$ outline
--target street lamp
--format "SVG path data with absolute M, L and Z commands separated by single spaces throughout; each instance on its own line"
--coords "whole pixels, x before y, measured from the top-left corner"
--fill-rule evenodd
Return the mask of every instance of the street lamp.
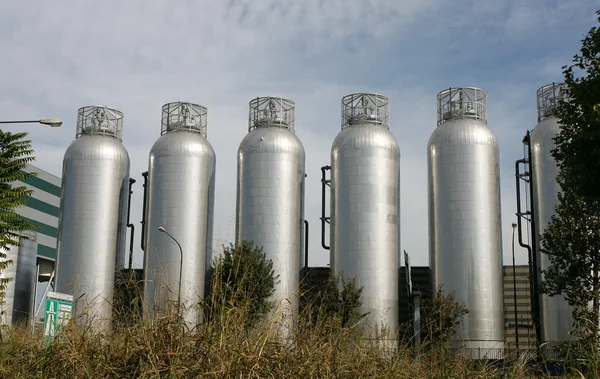
M 51 119 L 31 120 L 7 121 L 0 121 L 0 124 L 14 124 L 19 123 L 17 124 L 30 123 L 38 123 L 51 126 L 52 127 L 60 127 L 63 123 L 61 119 L 55 118 L 49 118 Z
M 178 246 L 180 251 L 180 265 L 179 280 L 178 301 L 177 305 L 178 315 L 179 317 L 180 313 L 181 293 L 182 273 L 183 253 L 182 248 L 180 244 L 170 233 L 166 231 L 164 227 L 160 226 L 158 229 L 159 231 L 164 233 L 168 235 Z
M 512 254 L 513 276 L 513 290 L 514 304 L 515 326 L 516 349 L 517 357 L 519 354 L 519 342 L 517 310 L 517 291 L 516 287 L 515 254 L 515 232 L 517 225 L 516 223 L 512 223 Z

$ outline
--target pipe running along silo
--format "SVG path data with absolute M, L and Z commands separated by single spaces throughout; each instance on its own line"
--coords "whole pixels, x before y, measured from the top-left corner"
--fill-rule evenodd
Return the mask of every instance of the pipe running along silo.
M 78 110 L 76 138 L 67 149 L 63 162 L 61 201 L 58 234 L 56 282 L 56 292 L 73 295 L 73 317 L 80 327 L 89 327 L 98 332 L 109 331 L 112 320 L 115 273 L 123 267 L 126 250 L 126 217 L 130 163 L 129 156 L 122 143 L 123 123 L 123 112 L 104 106 L 86 106 Z
M 291 100 L 273 97 L 259 97 L 249 102 L 249 132 L 242 141 L 238 150 L 238 171 L 236 217 L 236 242 L 246 241 L 253 242 L 256 247 L 261 247 L 267 259 L 272 260 L 275 276 L 279 275 L 271 300 L 276 302 L 275 314 L 280 315 L 286 324 L 297 315 L 298 303 L 299 272 L 303 255 L 304 239 L 304 201 L 305 151 L 301 142 L 295 133 L 295 103 Z
M 364 322 L 367 333 L 378 333 L 384 328 L 391 333 L 388 338 L 393 339 L 398 326 L 398 277 L 400 246 L 400 152 L 399 145 L 389 129 L 389 99 L 381 94 L 357 93 L 344 96 L 342 100 L 342 121 L 341 130 L 333 142 L 331 153 L 331 194 L 330 205 L 331 213 L 330 258 L 332 275 L 349 279 L 355 278 L 358 288 L 363 287 L 361 313 L 369 313 Z
M 560 187 L 556 180 L 559 170 L 556 162 L 551 152 L 555 146 L 553 138 L 561 131 L 559 121 L 554 113 L 556 108 L 564 98 L 566 89 L 564 83 L 553 83 L 539 88 L 537 94 L 538 123 L 530 134 L 532 183 L 533 195 L 532 201 L 535 220 L 535 226 L 538 244 L 537 248 L 538 276 L 540 283 L 542 279 L 542 271 L 547 270 L 550 265 L 549 257 L 542 253 L 539 236 L 545 231 L 555 211 Z M 539 294 L 540 312 L 540 342 L 547 347 L 551 347 L 550 343 L 558 343 L 572 340 L 569 334 L 573 323 L 572 310 L 563 295 L 550 297 L 544 294 Z
M 5 286 L 4 292 L 5 294 L 4 304 L 0 308 L 5 313 L 1 315 L 0 324 L 7 325 L 14 325 L 29 322 L 33 312 L 34 304 L 34 294 L 37 283 L 37 233 L 30 231 L 20 233 L 19 241 L 20 246 L 10 246 L 4 252 L 6 256 L 2 261 L 12 261 L 5 270 L 0 271 L 0 279 L 12 279 Z
M 149 156 L 149 163 L 145 254 L 144 265 L 144 294 L 146 317 L 178 311 L 190 330 L 202 322 L 202 314 L 199 304 L 204 298 L 206 272 L 209 268 L 212 256 L 216 154 L 207 139 L 207 110 L 204 106 L 185 102 L 172 102 L 164 105 L 162 109 L 161 137 L 154 143 Z
M 503 300 L 501 222 L 498 141 L 487 125 L 486 92 L 477 88 L 450 88 L 437 94 L 437 127 L 429 139 L 428 148 L 429 242 L 430 264 L 435 289 L 441 287 L 447 293 L 454 292 L 456 301 L 465 305 L 468 311 L 450 342 L 450 346 L 463 348 L 464 356 L 475 358 L 496 358 L 504 352 L 504 307 Z

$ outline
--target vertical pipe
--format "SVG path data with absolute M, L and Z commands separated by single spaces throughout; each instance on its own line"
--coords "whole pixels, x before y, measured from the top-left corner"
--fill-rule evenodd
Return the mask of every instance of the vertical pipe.
M 142 173 L 143 179 L 144 177 L 143 190 L 143 203 L 142 218 L 141 225 L 142 223 L 141 232 L 141 243 L 140 241 L 142 251 L 145 251 L 145 245 L 146 223 L 146 215 L 148 184 L 148 171 Z
M 30 314 L 31 332 L 33 336 L 35 329 L 35 314 L 34 316 L 36 303 L 38 288 L 38 283 L 40 267 L 39 262 L 36 266 L 36 276 L 34 280 L 33 294 L 32 303 L 30 307 Z
M 412 295 L 412 302 L 414 306 L 413 328 L 414 332 L 414 336 L 415 352 L 417 356 L 420 355 L 421 345 L 421 328 L 420 305 L 420 300 L 421 292 L 414 292 Z
M 533 289 L 534 295 L 533 301 L 535 304 L 537 323 L 536 324 L 536 333 L 541 337 L 540 311 L 539 292 L 539 264 L 537 261 L 538 239 L 539 235 L 537 231 L 537 227 L 535 217 L 535 207 L 533 183 L 535 175 L 532 163 L 532 155 L 530 133 L 527 129 L 525 140 L 527 143 L 527 152 L 528 156 L 527 158 L 529 170 L 529 192 L 530 202 L 531 224 L 531 248 L 533 271 L 533 275 L 534 285 Z
M 516 197 L 517 213 L 518 239 L 519 245 L 528 250 L 528 260 L 529 274 L 530 288 L 531 314 L 532 320 L 536 329 L 536 340 L 538 347 L 540 344 L 540 335 L 538 331 L 538 327 L 539 321 L 537 317 L 537 310 L 536 308 L 534 286 L 534 267 L 532 257 L 532 250 L 530 245 L 526 244 L 523 240 L 523 231 L 522 218 L 529 213 L 527 212 L 522 212 L 521 203 L 521 180 L 520 164 L 526 164 L 528 159 L 520 159 L 515 162 Z
M 305 253 L 304 251 L 305 257 L 305 267 L 308 268 L 308 253 L 309 249 L 308 245 L 309 241 L 309 222 L 306 220 L 304 220 L 305 230 L 305 242 L 304 240 L 305 248 Z
M 326 171 L 332 167 L 327 165 L 322 167 L 321 166 L 322 177 L 321 181 L 322 185 L 322 206 L 321 219 L 320 217 L 321 223 L 321 243 L 322 247 L 326 250 L 330 250 L 330 246 L 326 245 L 325 240 L 325 234 L 326 224 L 330 217 L 326 217 L 326 208 L 325 204 L 326 194 L 326 189 L 328 182 L 326 179 Z
M 523 212 L 521 206 L 521 186 L 520 182 L 522 179 L 519 164 L 529 164 L 529 172 L 522 175 L 529 176 L 528 181 L 530 185 L 530 193 L 532 193 L 532 188 L 531 183 L 532 179 L 531 170 L 531 151 L 529 147 L 528 152 L 528 158 L 520 159 L 515 162 L 515 174 L 517 198 L 517 211 L 518 239 L 519 245 L 528 250 L 530 289 L 532 318 L 536 332 L 536 338 L 537 346 L 541 345 L 541 328 L 539 316 L 539 307 L 537 275 L 537 260 L 534 248 L 536 239 L 532 238 L 531 246 L 524 242 L 523 237 L 523 229 L 522 220 L 523 216 L 529 215 L 532 223 L 532 231 L 534 226 L 533 213 L 533 201 L 531 201 L 531 210 Z M 529 130 L 522 142 L 529 145 Z
M 130 223 L 131 204 L 131 200 L 133 192 L 132 187 L 136 180 L 130 177 L 129 182 L 129 192 L 128 199 L 127 222 L 127 227 L 131 229 L 130 236 L 129 256 L 128 265 L 129 269 L 132 269 L 133 250 L 134 236 L 134 230 L 135 232 L 134 224 Z
M 512 254 L 513 276 L 513 293 L 514 305 L 515 327 L 516 349 L 518 358 L 519 354 L 519 340 L 518 323 L 517 300 L 516 277 L 515 253 L 515 230 L 518 224 L 514 223 L 512 225 L 513 230 L 512 235 Z

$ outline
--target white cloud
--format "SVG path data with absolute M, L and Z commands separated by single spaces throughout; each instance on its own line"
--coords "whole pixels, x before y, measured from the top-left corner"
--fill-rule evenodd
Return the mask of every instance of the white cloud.
M 165 103 L 178 100 L 196 102 L 208 107 L 208 138 L 217 153 L 217 179 L 215 241 L 217 246 L 233 239 L 237 148 L 247 131 L 248 101 L 257 96 L 285 96 L 297 103 L 297 132 L 307 151 L 307 179 L 306 216 L 311 224 L 311 264 L 326 265 L 329 255 L 320 248 L 320 166 L 329 163 L 329 150 L 340 124 L 339 107 L 341 96 L 356 91 L 377 91 L 390 97 L 392 130 L 402 149 L 402 245 L 413 257 L 413 264 L 426 265 L 428 248 L 426 178 L 426 143 L 436 124 L 435 94 L 446 86 L 480 86 L 488 91 L 490 126 L 499 139 L 501 151 L 504 256 L 510 257 L 511 218 L 515 211 L 513 164 L 520 156 L 522 135 L 535 125 L 535 89 L 549 82 L 560 80 L 560 68 L 577 51 L 581 34 L 588 31 L 595 10 L 592 1 L 580 1 L 577 7 L 539 2 L 532 4 L 515 1 L 503 5 L 472 1 L 414 1 L 376 0 L 353 2 L 339 0 L 259 1 L 108 1 L 6 2 L 0 5 L 0 51 L 5 52 L 0 63 L 0 119 L 60 117 L 66 122 L 60 130 L 30 125 L 39 167 L 60 174 L 62 154 L 75 135 L 76 109 L 84 105 L 105 104 L 124 111 L 124 141 L 132 160 L 131 174 L 136 180 L 131 220 L 138 226 L 141 214 L 142 188 L 141 172 L 147 170 L 148 151 L 160 134 L 160 107 Z M 135 263 L 141 264 L 138 239 Z M 526 261 L 521 250 L 521 264 Z

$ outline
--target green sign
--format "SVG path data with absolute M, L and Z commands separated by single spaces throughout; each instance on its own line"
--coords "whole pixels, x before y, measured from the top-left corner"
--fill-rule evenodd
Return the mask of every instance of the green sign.
M 61 327 L 66 324 L 71 317 L 73 296 L 54 292 L 48 292 L 46 302 L 46 306 L 44 326 L 44 336 L 47 340 L 53 338 Z

